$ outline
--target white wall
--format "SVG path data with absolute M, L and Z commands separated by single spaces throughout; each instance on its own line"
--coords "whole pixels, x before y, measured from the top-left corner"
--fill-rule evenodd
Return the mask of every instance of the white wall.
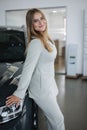
M 82 53 L 83 37 L 83 10 L 87 8 L 87 0 L 43 0 L 39 1 L 35 0 L 0 0 L 0 25 L 5 25 L 5 10 L 9 10 L 22 9 L 26 9 L 34 7 L 42 8 L 47 7 L 51 7 L 66 6 L 67 10 L 67 47 L 68 45 L 69 44 L 78 44 L 78 54 L 77 69 L 77 73 L 82 73 Z

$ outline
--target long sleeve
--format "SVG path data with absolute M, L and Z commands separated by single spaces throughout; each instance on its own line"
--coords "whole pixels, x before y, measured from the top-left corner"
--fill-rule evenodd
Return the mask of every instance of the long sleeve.
M 15 95 L 21 98 L 22 100 L 24 98 L 26 90 L 28 89 L 32 76 L 33 73 L 39 58 L 42 51 L 43 46 L 40 40 L 39 39 L 36 39 L 32 40 L 29 46 L 26 58 L 23 69 L 21 78 L 20 78 L 17 90 L 13 93 Z

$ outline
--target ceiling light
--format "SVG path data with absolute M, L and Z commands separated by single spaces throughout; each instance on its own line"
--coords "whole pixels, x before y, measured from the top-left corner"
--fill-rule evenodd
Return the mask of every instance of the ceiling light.
M 54 10 L 51 12 L 55 13 L 58 11 Z

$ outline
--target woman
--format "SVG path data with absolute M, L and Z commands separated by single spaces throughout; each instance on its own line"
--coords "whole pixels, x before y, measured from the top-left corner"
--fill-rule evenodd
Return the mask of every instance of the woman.
M 56 55 L 56 49 L 54 44 L 48 35 L 47 30 L 47 22 L 45 17 L 41 10 L 37 9 L 33 8 L 35 9 L 30 9 L 27 13 L 26 18 L 27 30 L 28 40 L 29 44 L 27 48 L 27 54 L 23 69 L 21 78 L 19 82 L 17 90 L 11 96 L 7 97 L 6 105 L 11 105 L 15 103 L 18 104 L 22 98 L 23 99 L 25 97 L 25 93 L 28 88 L 29 95 L 43 111 L 45 116 L 46 116 L 48 124 L 48 130 L 65 130 L 64 125 L 64 119 L 56 100 L 56 97 L 58 92 L 57 87 L 55 82 L 54 73 L 54 62 Z

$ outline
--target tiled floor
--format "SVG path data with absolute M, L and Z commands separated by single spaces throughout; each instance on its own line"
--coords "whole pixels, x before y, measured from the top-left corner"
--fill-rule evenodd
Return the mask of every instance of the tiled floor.
M 55 76 L 59 91 L 58 100 L 59 105 L 64 115 L 65 121 L 65 126 L 66 130 L 87 130 L 87 79 L 86 81 L 81 79 L 82 78 L 76 79 L 65 79 L 65 76 L 64 75 L 60 75 L 56 74 L 56 76 Z M 38 115 L 39 122 L 38 120 L 39 124 L 38 130 L 47 130 L 46 125 L 46 121 L 44 116 L 41 110 L 39 108 L 39 117 Z

